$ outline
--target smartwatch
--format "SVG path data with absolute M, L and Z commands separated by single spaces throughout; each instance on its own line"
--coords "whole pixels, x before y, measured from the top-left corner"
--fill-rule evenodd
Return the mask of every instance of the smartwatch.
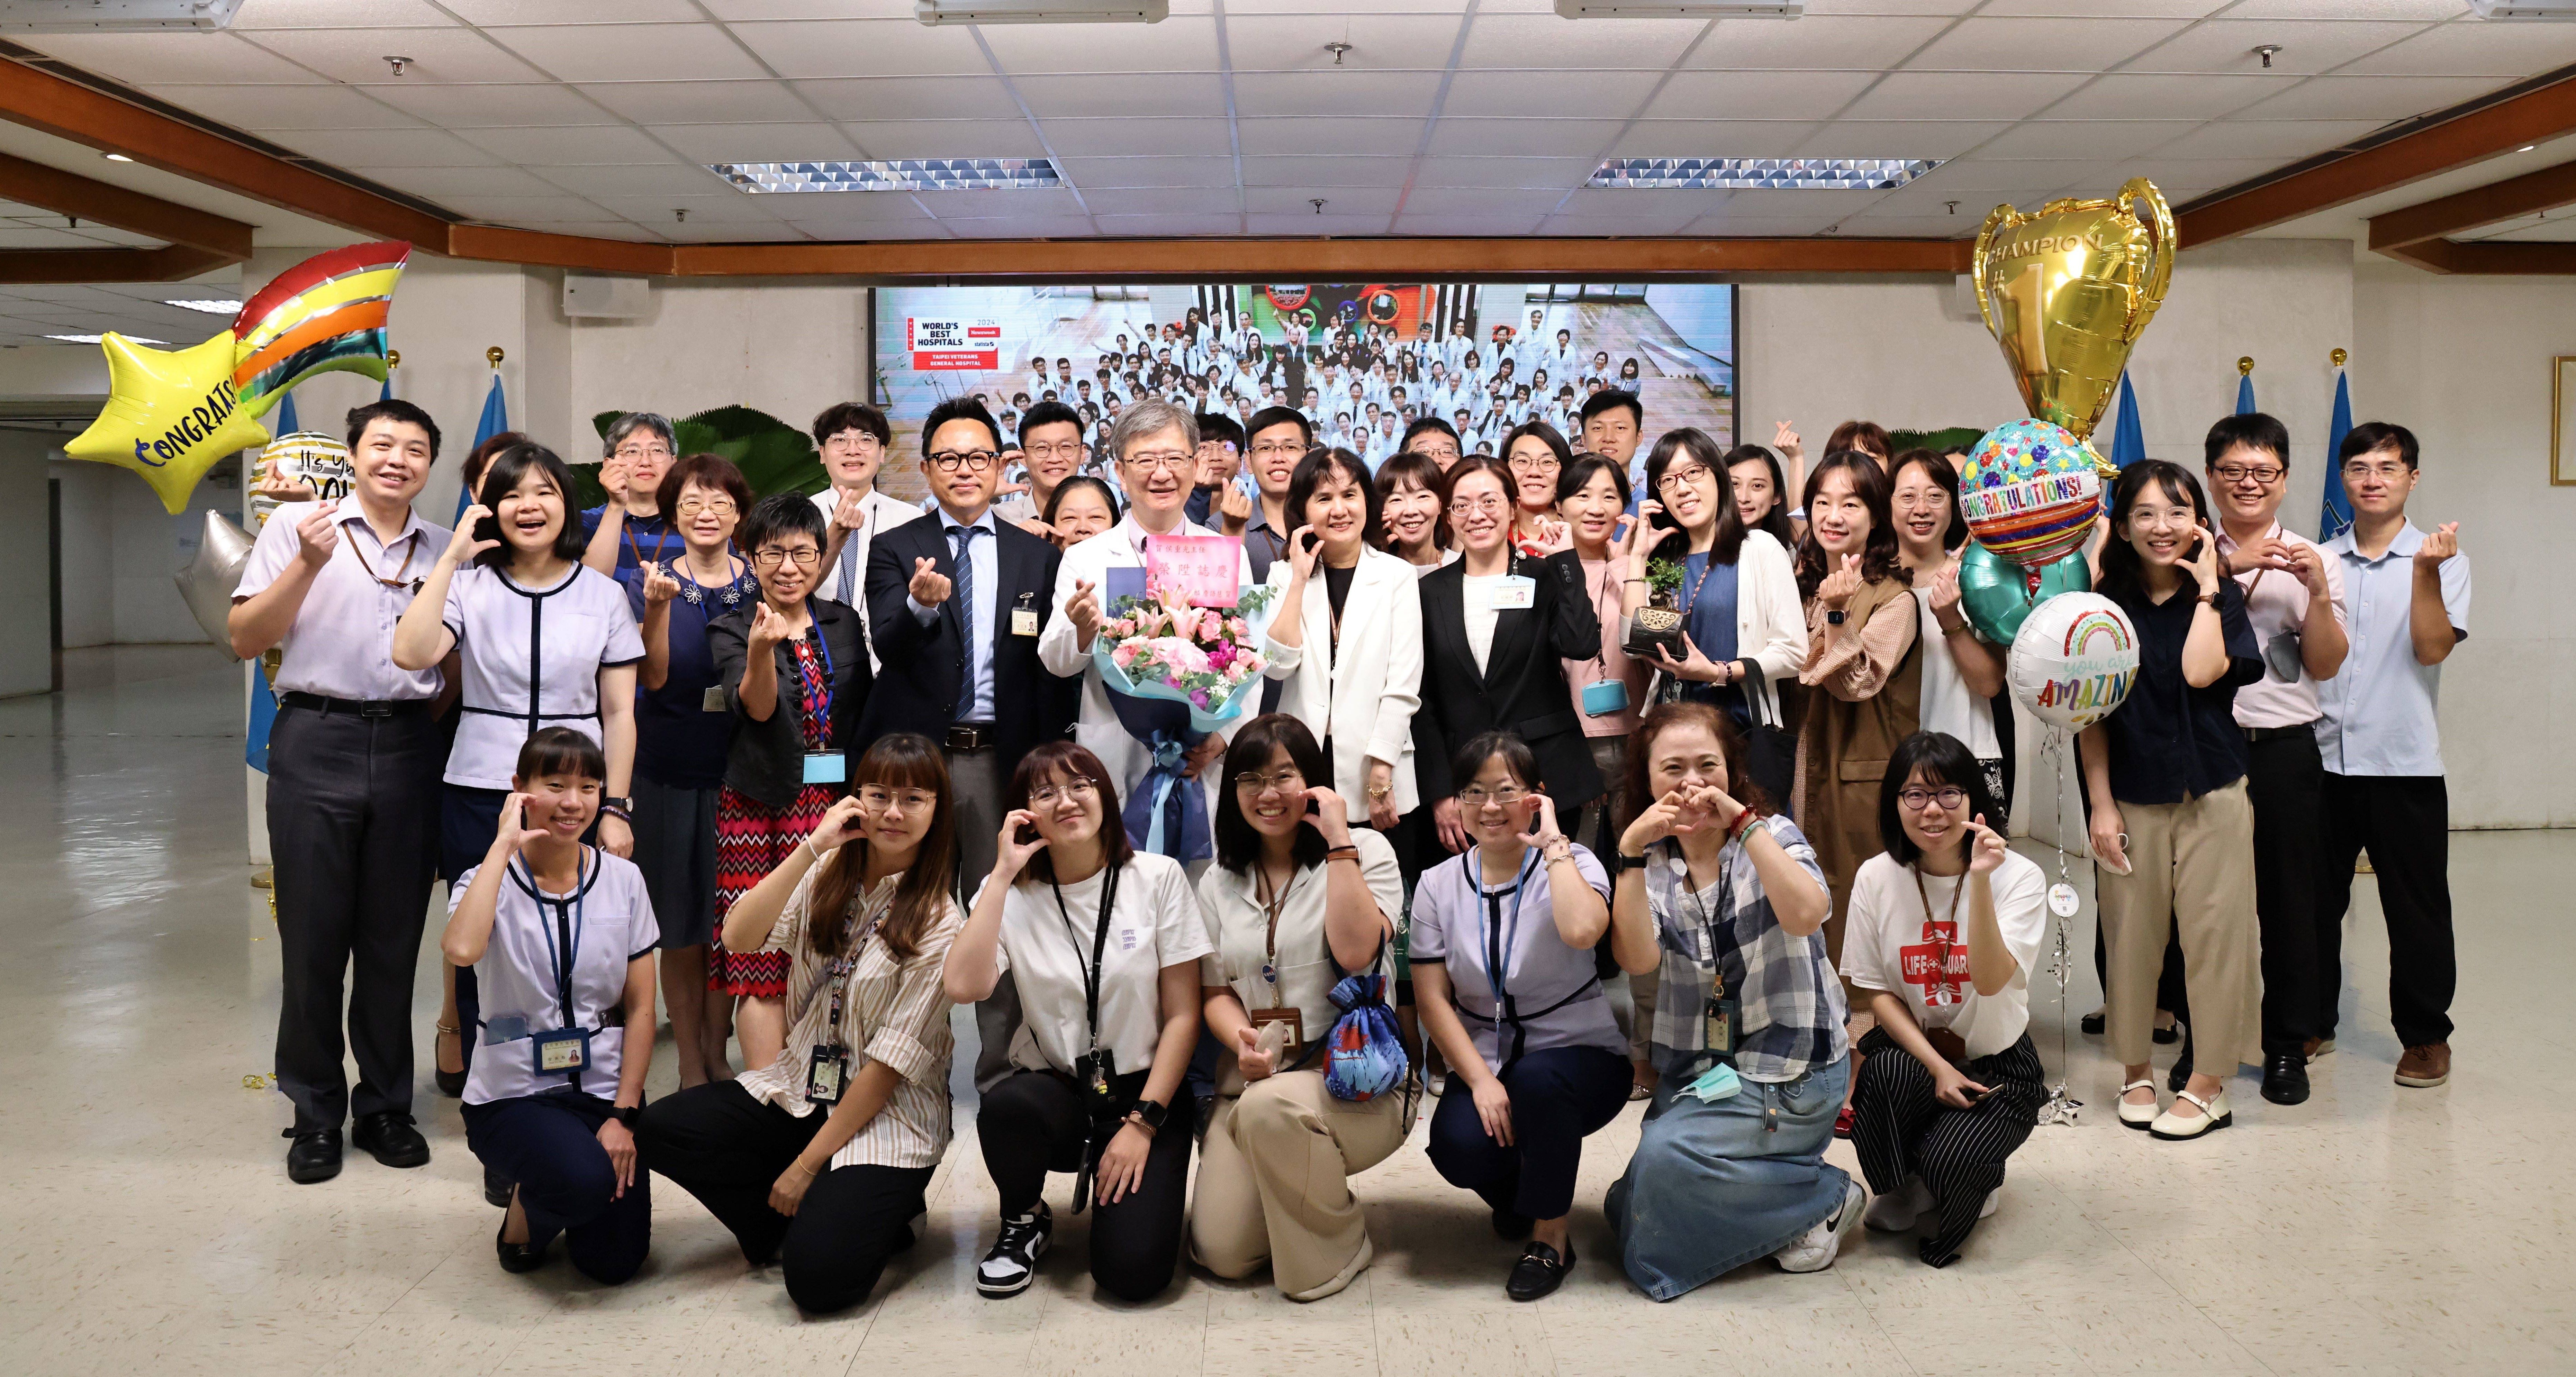
M 1619 874 L 1629 870 L 1641 870 L 1647 867 L 1648 861 L 1644 855 L 1631 856 L 1614 848 L 1609 869 L 1614 878 Z
M 617 1106 L 612 1108 L 611 1117 L 631 1131 L 635 1127 L 641 1112 L 641 1106 Z
M 1842 609 L 1827 609 L 1825 616 L 1826 624 L 1838 626 L 1845 624 L 1847 619 L 1846 612 Z
M 1168 1106 L 1163 1103 L 1140 1098 L 1131 1110 L 1130 1117 L 1149 1130 L 1158 1131 L 1164 1126 L 1168 1113 Z

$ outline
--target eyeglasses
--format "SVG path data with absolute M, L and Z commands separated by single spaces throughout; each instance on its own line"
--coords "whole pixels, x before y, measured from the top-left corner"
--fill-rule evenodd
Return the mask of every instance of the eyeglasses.
M 1183 472 L 1192 468 L 1197 460 L 1195 454 L 1188 452 L 1163 452 L 1128 455 L 1124 461 L 1129 467 L 1140 473 L 1150 474 L 1158 471 Z
M 1670 493 L 1686 486 L 1694 486 L 1711 478 L 1712 471 L 1706 465 L 1694 463 L 1667 470 L 1657 481 L 1656 490 L 1660 493 Z
M 1467 499 L 1452 501 L 1450 508 L 1452 513 L 1461 517 L 1480 513 L 1498 517 L 1505 511 L 1505 505 L 1501 498 L 1486 498 L 1481 500 Z
M 1897 795 L 1898 802 L 1907 810 L 1922 811 L 1935 802 L 1944 810 L 1959 808 L 1967 798 L 1965 790 L 1955 786 L 1946 786 L 1936 789 L 1909 787 L 1902 790 Z
M 793 550 L 763 549 L 753 553 L 752 562 L 757 568 L 765 571 L 778 569 L 783 563 L 792 562 L 799 567 L 809 569 L 818 567 L 821 560 L 821 551 L 810 546 Z
M 864 808 L 880 812 L 897 811 L 907 814 L 920 814 L 932 809 L 936 802 L 936 795 L 926 790 L 908 789 L 900 792 L 876 786 L 863 786 L 857 793 Z
M 1275 442 L 1255 444 L 1250 452 L 1256 456 L 1277 457 L 1301 457 L 1308 448 L 1300 442 Z
M 729 499 L 719 498 L 710 500 L 684 499 L 677 504 L 677 514 L 684 518 L 702 514 L 710 514 L 721 517 L 735 515 L 738 507 Z
M 666 459 L 672 457 L 673 451 L 667 447 L 656 443 L 640 446 L 620 446 L 615 452 L 615 457 L 631 461 L 646 458 L 661 458 Z
M 2249 480 L 2266 487 L 2282 478 L 2286 470 L 2280 466 L 2251 466 L 2235 464 L 2222 464 L 2212 468 L 2212 473 L 2224 484 L 2233 485 Z
M 1092 797 L 1097 793 L 1097 783 L 1087 777 L 1060 784 L 1042 784 L 1032 789 L 1029 795 L 1029 803 L 1041 807 L 1051 806 L 1061 799 L 1065 800 Z
M 864 452 L 881 447 L 875 435 L 863 433 L 838 434 L 827 440 L 824 446 L 825 450 L 835 452 Z
M 928 455 L 928 462 L 943 473 L 954 473 L 962 466 L 973 472 L 983 472 L 991 468 L 999 459 L 995 452 L 987 450 L 964 452 L 944 451 Z
M 1026 446 L 1024 453 L 1031 457 L 1054 457 L 1059 456 L 1078 460 L 1087 447 L 1081 441 L 1068 441 L 1052 444 L 1039 443 Z
M 2347 479 L 2359 480 L 2371 477 L 2376 477 L 2386 481 L 2394 481 L 2404 476 L 2409 471 L 2401 461 L 2374 465 L 2356 460 L 2342 465 L 2342 473 Z
M 1303 773 L 1295 766 L 1287 766 L 1272 774 L 1250 771 L 1234 775 L 1234 783 L 1238 790 L 1255 794 L 1274 789 L 1284 793 L 1296 790 L 1304 785 Z
M 1456 797 L 1462 805 L 1469 808 L 1482 808 L 1488 804 L 1509 807 L 1529 796 L 1532 791 L 1515 786 L 1505 786 L 1489 790 L 1482 786 L 1469 785 L 1458 789 Z
M 1557 470 L 1561 467 L 1559 461 L 1552 456 L 1539 457 L 1521 456 L 1508 460 L 1508 468 L 1515 474 L 1530 475 Z

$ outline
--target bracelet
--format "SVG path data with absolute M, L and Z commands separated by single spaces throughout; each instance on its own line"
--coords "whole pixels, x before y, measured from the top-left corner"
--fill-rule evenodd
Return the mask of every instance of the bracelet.
M 1345 858 L 1357 861 L 1359 857 L 1359 851 L 1355 844 L 1348 844 L 1340 846 L 1329 847 L 1325 854 L 1326 861 Z
M 600 814 L 618 818 L 631 823 L 632 819 L 631 813 L 624 807 L 616 804 L 602 804 L 599 810 Z
M 1571 857 L 1572 846 L 1570 842 L 1561 843 L 1561 848 L 1551 851 L 1542 850 L 1542 855 L 1547 864 L 1552 865 L 1569 861 Z
M 1641 577 L 1630 577 L 1622 581 L 1625 583 L 1637 583 L 1641 584 L 1650 582 L 1646 579 Z
M 1739 813 L 1737 818 L 1729 825 L 1727 839 L 1730 843 L 1738 840 L 1742 835 L 1757 819 L 1750 807 L 1745 807 Z

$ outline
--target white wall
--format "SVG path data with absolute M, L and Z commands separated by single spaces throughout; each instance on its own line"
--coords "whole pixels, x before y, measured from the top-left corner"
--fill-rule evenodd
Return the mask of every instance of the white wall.
M 0 696 L 47 692 L 51 686 L 51 657 L 48 600 L 48 531 L 47 458 L 51 437 L 21 432 L 0 432 L 0 585 L 16 590 L 17 596 L 0 602 Z
M 63 584 L 63 645 L 68 649 L 108 645 L 115 641 L 114 592 L 114 532 L 115 492 L 120 485 L 140 482 L 140 478 L 114 466 L 62 459 L 58 449 L 53 451 L 48 473 L 60 486 L 62 517 L 62 547 L 59 555 Z

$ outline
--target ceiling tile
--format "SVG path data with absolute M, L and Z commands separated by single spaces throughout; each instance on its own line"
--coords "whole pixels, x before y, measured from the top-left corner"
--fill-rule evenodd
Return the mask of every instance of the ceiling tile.
M 542 75 L 472 29 L 444 28 L 366 30 L 275 30 L 246 35 L 245 39 L 331 79 L 359 85 L 423 85 L 455 83 L 540 81 Z M 397 55 L 411 59 L 397 77 L 384 58 Z
M 710 24 L 642 24 L 551 25 L 490 29 L 490 36 L 558 79 L 570 82 L 689 80 L 766 77 L 761 64 L 731 41 L 722 27 Z
M 860 150 L 839 125 L 809 122 L 780 124 L 688 124 L 647 126 L 645 132 L 690 160 L 701 163 L 857 158 Z
M 1389 217 L 1384 214 L 1367 215 L 1363 214 L 1346 215 L 1278 212 L 1246 216 L 1246 232 L 1255 235 L 1294 237 L 1321 235 L 1374 235 L 1389 233 Z
M 1238 13 L 1239 5 L 1229 4 L 1225 27 L 1231 64 L 1235 72 L 1305 70 L 1444 69 L 1459 31 L 1460 14 L 1251 15 Z M 1353 47 L 1337 59 L 1323 45 L 1346 40 Z
M 1911 58 L 1905 66 L 1911 71 L 2103 71 L 2175 33 L 2183 21 L 2162 19 L 2056 18 L 1974 18 L 1965 19 Z
M 526 0 L 439 0 L 440 4 L 470 24 L 487 27 L 531 24 L 576 24 L 691 20 L 703 17 L 691 0 L 545 0 L 535 5 Z M 317 0 L 321 3 L 337 4 L 339 0 Z
M 1017 78 L 1012 84 L 1032 114 L 1040 119 L 1129 116 L 1187 116 L 1209 119 L 1221 118 L 1225 112 L 1219 78 L 1212 73 L 1162 75 L 1142 78 L 1115 75 L 1037 76 Z
M 1408 217 L 1416 215 L 1545 212 L 1559 200 L 1561 194 L 1520 190 L 1507 190 L 1415 187 L 1405 199 L 1405 213 Z
M 664 241 L 657 231 L 625 221 L 595 219 L 587 221 L 573 221 L 547 224 L 546 229 L 551 233 L 632 242 L 655 243 Z
M 1752 70 L 1817 69 L 1878 70 L 1894 66 L 1943 31 L 1949 21 L 1936 17 L 1829 17 L 1812 14 L 1793 23 L 1751 18 L 1719 19 L 1716 33 L 1690 54 L 1691 68 Z
M 1434 154 L 1567 156 L 1595 157 L 1606 143 L 1618 135 L 1625 121 L 1616 119 L 1465 118 L 1451 114 L 1435 122 L 1426 148 Z
M 2207 118 L 2218 118 L 2285 90 L 2301 79 L 2291 75 L 2137 75 L 2118 73 L 2098 77 L 2064 101 L 2047 109 L 2051 119 L 2165 119 L 2181 111 Z
M 1542 221 L 1536 232 L 1541 235 L 1570 237 L 1647 236 L 1677 235 L 1702 216 L 1695 210 L 1666 208 L 1634 211 L 1615 215 L 1553 215 Z
M 355 163 L 343 165 L 347 171 L 407 193 L 451 204 L 455 198 L 483 198 L 505 196 L 558 196 L 568 189 L 520 169 L 509 167 L 421 167 L 375 166 Z
M 2080 0 L 2080 5 L 2074 0 L 1989 0 L 1977 9 L 1981 15 L 2054 17 L 2067 15 L 2071 9 L 2080 7 L 2086 17 L 2160 18 L 2197 19 L 2228 8 L 2240 0 Z
M 788 223 L 810 227 L 827 227 L 890 221 L 929 221 L 932 217 L 907 193 L 814 193 L 781 195 L 778 210 Z
M 1609 219 L 1627 215 L 1658 218 L 1679 215 L 1684 223 L 1719 207 L 1734 193 L 1718 190 L 1658 188 L 1587 188 L 1575 189 L 1565 197 L 1557 213 Z
M 737 223 L 701 221 L 693 217 L 689 222 L 655 225 L 655 232 L 662 238 L 679 243 L 736 243 L 810 242 L 814 237 L 810 232 L 787 223 L 775 221 Z
M 2229 10 L 2229 18 L 2288 18 L 2346 20 L 2444 20 L 2463 15 L 2466 6 L 2459 0 L 2245 0 Z
M 459 167 L 492 166 L 505 161 L 453 134 L 435 129 L 411 130 L 309 130 L 277 133 L 276 140 L 304 154 L 327 162 L 350 166 L 405 167 Z
M 73 249 L 97 247 L 99 241 L 88 236 L 64 230 L 13 225 L 0 225 L 0 249 Z
M 914 77 L 873 77 L 799 81 L 793 84 L 827 118 L 843 121 L 917 118 L 925 111 L 1007 114 L 1015 110 L 1003 82 L 993 78 Z
M 1570 21 L 1552 13 L 1529 15 L 1479 15 L 1472 22 L 1460 63 L 1461 69 L 1547 70 L 1588 69 L 1660 71 L 1669 67 L 1710 25 L 1705 19 L 1636 18 L 1605 22 Z
M 1318 195 L 1327 201 L 1322 218 L 1373 214 L 1383 217 L 1394 212 L 1402 193 L 1398 187 L 1339 186 L 1327 188 L 1249 187 L 1244 190 L 1242 197 L 1246 211 L 1255 213 L 1316 215 L 1311 200 Z
M 2239 117 L 2201 125 L 2159 147 L 2137 150 L 2167 157 L 2268 157 L 2286 163 L 2332 149 L 2382 127 L 2382 121 L 2368 120 L 2258 120 Z
M 897 19 L 837 19 L 825 22 L 747 23 L 731 24 L 732 33 L 781 75 L 792 78 L 845 76 L 863 72 L 901 73 L 913 76 L 991 75 L 994 69 L 975 42 L 975 31 L 965 26 L 926 26 L 908 17 Z
M 1633 157 L 1786 157 L 1829 126 L 1805 121 L 1710 121 L 1647 119 L 1637 121 L 1618 136 L 1608 156 Z M 1532 149 L 1532 153 L 1557 150 Z M 1598 153 L 1597 143 L 1590 152 Z
M 1421 140 L 1424 125 L 1421 119 L 1335 118 L 1243 118 L 1236 123 L 1242 151 L 1248 154 L 1292 154 L 1347 150 L 1371 150 L 1410 155 Z
M 1015 215 L 1001 218 L 958 218 L 943 216 L 939 222 L 952 233 L 967 238 L 1092 238 L 1097 232 L 1092 220 L 1084 216 L 1023 217 Z M 997 195 L 1009 193 L 957 193 L 964 195 Z
M 616 123 L 619 118 L 566 86 L 550 83 L 523 84 L 424 85 L 386 85 L 367 87 L 367 95 L 445 128 L 575 125 Z
M 1691 72 L 1674 73 L 1654 98 L 1649 113 L 1659 118 L 1769 119 L 1822 119 L 1840 111 L 1873 82 L 1874 74 L 1859 72 Z
M 1651 75 L 1604 75 L 1599 72 L 1561 71 L 1464 71 L 1454 77 L 1442 109 L 1443 116 L 1477 117 L 1624 118 L 1638 111 L 1657 78 Z
M 2244 111 L 2249 117 L 2268 119 L 2370 119 L 2394 120 L 2439 109 L 2490 91 L 2501 83 L 2496 79 L 2478 77 L 2320 76 Z
M 1084 190 L 1085 201 L 1104 220 L 1120 215 L 1208 214 L 1220 209 L 1231 215 L 1238 198 L 1232 186 L 1222 187 L 1190 187 L 1102 189 L 1086 186 Z
M 1545 213 L 1545 206 L 1535 206 L 1526 210 L 1500 209 L 1478 213 L 1409 212 L 1396 221 L 1392 232 L 1400 234 L 1471 237 L 1512 237 L 1533 234 Z
M 1980 147 L 2013 126 L 1993 121 L 1891 121 L 1841 120 L 1818 126 L 1816 133 L 1795 148 L 1796 156 L 1851 158 L 1950 158 Z
M 781 82 L 762 80 L 651 82 L 610 82 L 577 86 L 577 90 L 621 117 L 643 123 L 801 122 L 815 119 L 814 109 Z
M 1230 157 L 1095 157 L 1062 159 L 1058 170 L 1088 194 L 1094 189 L 1139 188 L 1221 189 L 1229 196 L 1235 180 L 1234 164 Z
M 154 87 L 164 84 L 311 83 L 322 79 L 250 41 L 247 37 L 229 33 L 214 35 L 167 33 L 66 34 L 36 33 L 12 35 L 28 46 L 92 72 L 138 86 Z
M 1598 165 L 1595 159 L 1584 157 L 1441 156 L 1422 159 L 1416 171 L 1415 185 L 1430 187 L 1504 187 L 1568 189 L 1583 183 Z
M 1404 185 L 1413 161 L 1406 156 L 1248 156 L 1242 159 L 1244 186 L 1293 187 L 1365 186 L 1391 187 Z
M 2344 74 L 2518 77 L 2576 62 L 2576 25 L 2537 23 L 2493 23 L 2462 19 L 2423 30 L 2392 47 L 2370 54 L 2340 71 Z
M 237 31 L 273 28 L 370 28 L 450 25 L 457 22 L 425 0 L 244 0 L 229 26 Z M 472 0 L 451 7 L 461 12 Z M 469 15 L 466 22 L 477 22 Z
M 600 207 L 582 198 L 559 195 L 553 196 L 495 197 L 463 197 L 446 200 L 448 208 L 473 219 L 494 223 L 523 225 L 554 224 L 569 221 L 597 221 L 605 214 Z
M 2074 159 L 1985 160 L 1976 159 L 1947 162 L 1908 186 L 1922 189 L 1921 195 L 2013 196 L 2046 193 L 2090 172 L 2098 174 L 2104 165 L 2096 160 Z M 2106 190 L 2118 182 L 2105 182 Z
M 1145 119 L 1052 119 L 1044 121 L 1041 132 L 1058 155 L 1070 158 L 1088 155 L 1231 155 L 1232 148 L 1224 122 L 1220 120 L 1177 118 Z
M 151 93 L 156 97 L 237 128 L 261 130 L 419 128 L 421 121 L 351 88 L 322 85 L 248 85 L 226 86 L 177 85 L 154 87 Z
M 1098 217 L 1102 233 L 1114 236 L 1197 236 L 1232 235 L 1240 231 L 1241 219 L 1237 214 L 1229 213 L 1102 215 Z
M 2073 74 L 1896 72 L 1888 75 L 1844 112 L 1847 118 L 1897 120 L 1928 119 L 2020 119 L 2032 116 L 2081 84 L 2086 78 Z
M 2257 45 L 2278 45 L 2279 51 L 2272 56 L 2270 71 L 2306 75 L 2333 69 L 2421 31 L 2424 26 L 2405 22 L 2246 20 L 2231 19 L 2205 21 L 2142 55 L 2125 70 L 2141 73 L 2251 73 L 2265 70 L 2261 56 L 2253 51 Z
M 1214 20 L 1176 15 L 1153 25 L 1094 24 L 989 26 L 980 30 L 1003 71 L 1015 75 L 1144 72 L 1212 72 L 1220 69 Z
M 670 160 L 670 154 L 637 130 L 619 125 L 564 128 L 506 128 L 463 130 L 457 136 L 518 164 L 594 165 L 608 163 L 662 163 Z
M 1084 213 L 1082 203 L 1071 190 L 1035 190 L 921 191 L 911 196 L 940 219 L 999 217 L 1040 219 L 1055 216 L 1078 216 Z
M 1685 227 L 1685 232 L 1696 236 L 1746 238 L 1802 237 L 1814 234 L 1833 221 L 1829 215 L 1815 214 L 1793 216 L 1771 215 L 1738 215 L 1722 209 Z
M 873 159 L 967 157 L 1013 158 L 1045 156 L 1036 130 L 1027 120 L 1026 119 L 882 121 L 843 125 L 842 129 Z
M 1992 159 L 2041 158 L 2113 158 L 2131 156 L 2162 146 L 2200 126 L 2188 120 L 2101 121 L 2097 120 L 2042 120 L 2013 125 L 1975 147 L 1977 157 Z
M 724 194 L 739 197 L 745 196 L 702 166 L 675 164 L 657 165 L 539 166 L 528 168 L 528 172 L 563 190 L 588 197 L 698 195 Z
M 1233 78 L 1237 114 L 1243 116 L 1363 114 L 1373 116 L 1420 118 L 1429 114 L 1443 75 L 1437 71 L 1327 71 L 1320 72 L 1238 73 Z
M 833 193 L 788 193 L 773 195 L 751 195 L 730 189 L 695 194 L 590 196 L 585 198 L 614 214 L 654 227 L 678 223 L 674 211 L 686 210 L 689 223 L 710 222 L 734 224 L 784 220 L 777 202 L 791 196 Z

